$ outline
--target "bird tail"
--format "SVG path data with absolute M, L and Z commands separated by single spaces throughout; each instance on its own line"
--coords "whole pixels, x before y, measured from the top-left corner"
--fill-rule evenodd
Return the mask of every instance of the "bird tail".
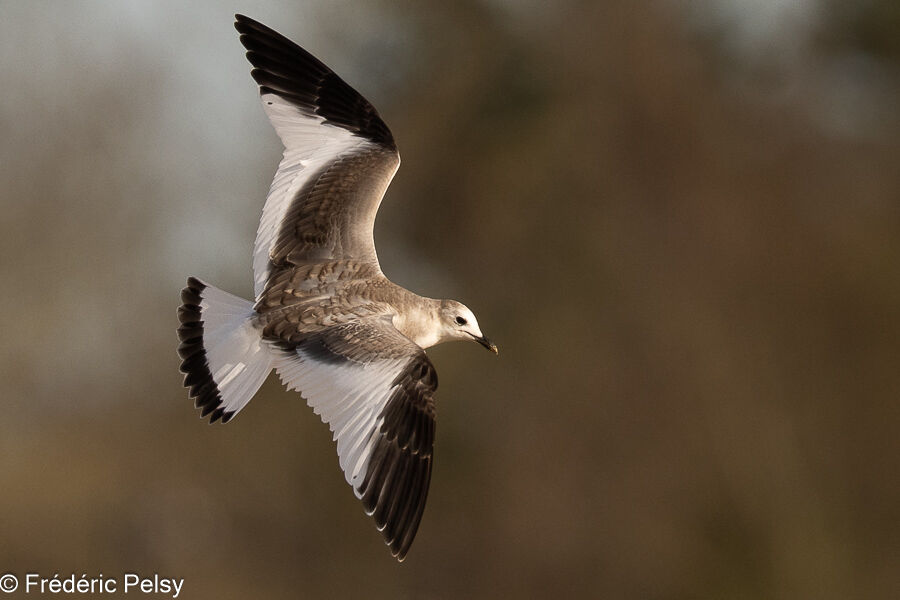
M 178 330 L 180 344 L 178 351 L 182 359 L 181 370 L 185 375 L 184 386 L 190 388 L 190 395 L 203 418 L 211 414 L 210 424 L 220 419 L 225 424 L 251 400 L 273 367 L 274 356 L 268 344 L 263 342 L 259 328 L 251 320 L 255 313 L 252 303 L 190 277 L 181 294 L 182 303 L 177 313 L 181 324 Z

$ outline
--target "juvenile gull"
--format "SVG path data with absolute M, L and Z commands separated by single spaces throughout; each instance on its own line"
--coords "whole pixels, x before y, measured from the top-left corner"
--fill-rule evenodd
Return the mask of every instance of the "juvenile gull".
M 246 16 L 236 15 L 236 28 L 247 51 L 264 109 L 286 149 L 264 205 L 253 254 L 254 304 L 191 277 L 182 293 L 179 334 L 184 382 L 203 417 L 227 422 L 249 402 L 273 368 L 288 388 L 299 392 L 334 433 L 340 465 L 346 478 L 383 535 L 394 556 L 402 561 L 410 548 L 424 510 L 432 466 L 437 373 L 423 349 L 448 340 L 473 340 L 497 354 L 497 347 L 482 334 L 474 314 L 460 302 L 421 297 L 389 281 L 381 271 L 374 246 L 373 225 L 381 199 L 399 165 L 399 155 L 390 130 L 367 101 L 316 58 L 280 34 Z

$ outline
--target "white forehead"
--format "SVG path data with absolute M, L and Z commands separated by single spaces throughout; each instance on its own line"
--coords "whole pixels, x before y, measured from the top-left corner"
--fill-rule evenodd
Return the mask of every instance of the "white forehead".
M 475 331 L 480 332 L 480 327 L 474 314 L 471 310 L 466 307 L 461 305 L 460 314 L 468 323 L 468 327 L 470 330 L 474 329 Z
M 449 301 L 444 310 L 448 312 L 450 318 L 461 317 L 465 318 L 469 323 L 476 323 L 477 321 L 473 312 L 467 307 L 461 303 L 456 301 Z

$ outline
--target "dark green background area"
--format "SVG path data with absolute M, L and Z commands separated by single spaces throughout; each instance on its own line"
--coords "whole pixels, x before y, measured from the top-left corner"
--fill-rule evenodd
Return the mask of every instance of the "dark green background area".
M 900 597 L 900 64 L 900 20 L 893 1 L 797 3 L 814 9 L 771 40 L 745 39 L 718 1 L 688 2 L 485 2 L 265 3 L 0 3 L 0 270 L 3 334 L 0 338 L 0 572 L 121 576 L 125 571 L 184 578 L 184 598 L 412 598 L 831 599 Z M 229 425 L 208 426 L 193 411 L 178 371 L 175 309 L 188 274 L 249 298 L 252 292 L 250 257 L 259 214 L 281 150 L 263 113 L 231 20 L 235 11 L 257 18 L 307 47 L 373 102 L 395 135 L 403 162 L 375 223 L 379 254 L 386 275 L 423 295 L 463 300 L 501 350 L 498 359 L 474 344 L 451 344 L 428 351 L 440 374 L 435 468 L 423 523 L 406 562 L 397 565 L 340 473 L 330 433 L 296 393 L 285 392 L 275 376 Z

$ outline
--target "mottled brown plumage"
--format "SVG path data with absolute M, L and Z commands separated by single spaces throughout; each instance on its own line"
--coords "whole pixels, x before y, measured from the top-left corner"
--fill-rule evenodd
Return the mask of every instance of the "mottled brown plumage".
M 475 340 L 496 353 L 496 347 L 483 336 L 471 311 L 456 301 L 424 298 L 389 281 L 380 269 L 372 235 L 377 209 L 400 161 L 393 137 L 373 106 L 317 59 L 285 37 L 240 14 L 235 25 L 252 64 L 263 107 L 286 148 L 263 209 L 253 255 L 255 303 L 247 302 L 191 277 L 183 294 L 179 333 L 185 382 L 201 413 L 226 422 L 245 406 L 273 368 L 289 388 L 298 390 L 334 433 L 341 469 L 397 558 L 403 560 L 416 534 L 423 513 L 432 471 L 437 374 L 424 349 L 440 342 L 458 339 Z

